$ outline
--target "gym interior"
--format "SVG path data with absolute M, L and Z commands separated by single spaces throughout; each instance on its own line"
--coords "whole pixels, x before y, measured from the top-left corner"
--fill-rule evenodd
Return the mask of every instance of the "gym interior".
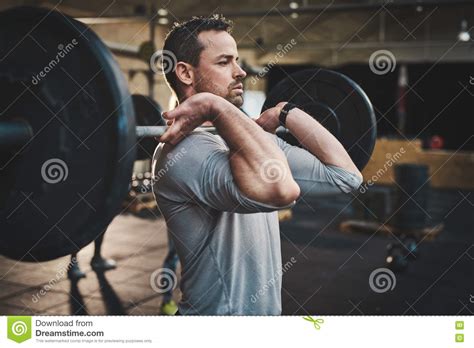
M 341 141 L 363 175 L 363 183 L 353 192 L 300 196 L 292 208 L 279 210 L 282 274 L 282 315 L 472 315 L 474 308 L 474 194 L 474 4 L 470 1 L 427 0 L 359 1 L 337 0 L 249 1 L 73 0 L 4 0 L 0 5 L 0 156 L 0 315 L 172 315 L 180 299 L 181 264 L 176 260 L 168 272 L 169 250 L 167 226 L 153 194 L 152 157 L 158 142 L 155 136 L 135 137 L 134 126 L 165 126 L 160 112 L 173 109 L 177 102 L 162 73 L 169 66 L 162 45 L 173 24 L 197 16 L 223 15 L 234 22 L 232 35 L 237 43 L 240 67 L 245 71 L 243 112 L 256 119 L 265 108 L 290 98 L 299 99 Z M 282 129 L 278 135 L 289 142 L 298 142 Z M 250 300 L 265 296 L 265 289 Z

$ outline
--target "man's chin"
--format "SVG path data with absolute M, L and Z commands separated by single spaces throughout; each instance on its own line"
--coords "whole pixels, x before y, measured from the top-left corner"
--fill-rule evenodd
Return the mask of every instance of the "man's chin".
M 243 105 L 244 99 L 243 101 L 243 96 L 239 95 L 241 96 L 234 96 L 227 99 L 227 100 L 235 106 L 239 108 Z

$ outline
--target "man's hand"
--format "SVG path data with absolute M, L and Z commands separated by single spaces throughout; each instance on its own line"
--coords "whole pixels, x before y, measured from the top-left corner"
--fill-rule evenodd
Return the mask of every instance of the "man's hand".
M 188 98 L 182 103 L 174 109 L 163 113 L 163 116 L 169 127 L 163 135 L 159 139 L 160 142 L 168 143 L 175 145 L 196 128 L 206 121 L 212 120 L 215 111 L 213 105 L 218 97 L 216 95 L 209 93 L 198 93 Z
M 279 116 L 283 107 L 287 102 L 280 102 L 274 107 L 270 108 L 266 110 L 255 120 L 258 125 L 262 127 L 265 131 L 271 133 L 275 133 L 280 124 L 279 123 Z

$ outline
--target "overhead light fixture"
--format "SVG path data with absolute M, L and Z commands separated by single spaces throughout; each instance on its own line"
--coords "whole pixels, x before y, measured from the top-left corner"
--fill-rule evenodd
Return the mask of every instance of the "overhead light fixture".
M 461 29 L 459 33 L 458 34 L 458 40 L 462 42 L 467 42 L 471 40 L 471 38 L 470 34 L 468 30 L 468 25 L 467 20 L 463 19 L 461 22 Z
M 290 17 L 293 19 L 295 19 L 299 17 L 298 13 L 294 12 L 292 13 L 291 13 Z
M 299 4 L 297 2 L 293 1 L 289 3 L 290 10 L 291 9 L 295 9 L 299 8 Z
M 159 10 L 158 8 L 157 14 L 160 16 L 164 17 L 168 15 L 168 10 L 167 10 L 164 8 L 160 8 Z
M 162 17 L 158 19 L 158 24 L 163 25 L 167 25 L 169 22 L 168 18 L 164 17 Z
M 423 11 L 423 7 L 421 5 L 417 5 L 419 6 L 416 6 L 416 12 L 420 12 L 419 13 Z

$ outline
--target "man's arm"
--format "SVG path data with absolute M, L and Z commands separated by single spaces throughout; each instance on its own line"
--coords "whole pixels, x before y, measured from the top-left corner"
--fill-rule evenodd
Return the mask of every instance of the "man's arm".
M 219 134 L 226 142 L 230 150 L 229 162 L 236 185 L 243 194 L 249 198 L 260 202 L 280 206 L 288 205 L 298 197 L 300 192 L 299 187 L 292 177 L 286 157 L 278 146 L 274 142 L 269 140 L 264 130 L 257 125 L 236 107 L 224 99 L 210 93 L 199 93 L 189 98 L 173 110 L 162 114 L 168 120 L 173 120 L 173 124 L 160 139 L 160 141 L 175 144 L 180 141 L 195 128 L 205 121 L 211 121 L 216 128 Z
M 306 149 L 323 163 L 327 165 L 333 165 L 341 168 L 353 173 L 362 179 L 362 175 L 341 143 L 322 125 L 307 113 L 297 108 L 292 108 L 288 114 L 286 120 L 286 127 L 290 132 L 303 146 Z M 264 112 L 256 122 L 266 130 L 274 133 L 279 124 L 278 119 L 281 110 L 286 103 L 282 102 L 275 107 Z
M 299 142 L 310 152 L 321 160 L 321 162 L 339 167 L 353 173 L 362 179 L 362 175 L 341 143 L 328 130 L 312 117 L 305 112 L 297 108 L 293 108 L 289 113 L 286 120 L 286 126 L 292 135 L 296 137 Z

